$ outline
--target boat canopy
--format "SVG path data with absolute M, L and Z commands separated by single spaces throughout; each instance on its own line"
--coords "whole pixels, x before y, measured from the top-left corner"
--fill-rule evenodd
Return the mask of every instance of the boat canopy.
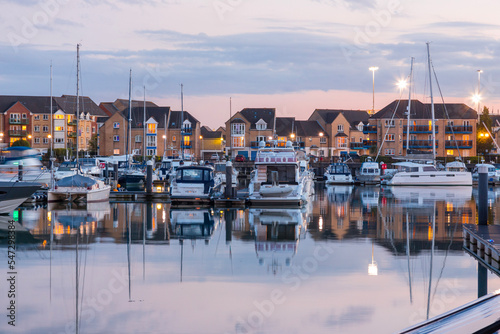
M 85 176 L 78 174 L 77 174 L 63 178 L 60 180 L 56 182 L 56 186 L 61 187 L 88 187 L 92 186 L 98 182 L 95 179 Z

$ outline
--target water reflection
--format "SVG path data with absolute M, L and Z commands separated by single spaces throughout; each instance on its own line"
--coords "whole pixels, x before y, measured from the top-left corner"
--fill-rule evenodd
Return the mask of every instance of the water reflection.
M 280 332 L 369 332 L 378 327 L 383 332 L 393 332 L 466 303 L 476 297 L 476 262 L 462 251 L 462 224 L 476 222 L 476 206 L 472 187 L 438 188 L 394 188 L 317 185 L 313 201 L 303 209 L 253 208 L 248 209 L 174 208 L 165 203 L 108 203 L 95 206 L 52 206 L 37 209 L 23 208 L 13 214 L 19 234 L 31 246 L 22 252 L 24 285 L 21 332 L 65 332 L 68 323 L 84 332 L 148 332 L 165 330 L 171 332 L 238 332 L 238 328 L 265 333 Z M 273 305 L 274 310 L 269 316 L 254 305 L 265 305 L 275 290 L 283 291 L 285 303 Z M 489 290 L 500 288 L 499 279 L 489 274 Z M 498 204 L 496 197 L 490 203 L 491 216 L 495 216 Z M 0 230 L 6 234 L 7 217 L 0 217 Z M 250 319 L 259 311 L 263 319 L 255 326 Z M 98 311 L 89 307 L 91 300 L 97 301 Z M 0 332 L 6 332 L 5 324 L 0 324 Z M 74 290 L 77 276 L 80 290 Z M 314 257 L 318 254 L 324 256 L 320 262 Z M 31 297 L 46 294 L 48 299 Z M 75 305 L 80 305 L 75 315 Z

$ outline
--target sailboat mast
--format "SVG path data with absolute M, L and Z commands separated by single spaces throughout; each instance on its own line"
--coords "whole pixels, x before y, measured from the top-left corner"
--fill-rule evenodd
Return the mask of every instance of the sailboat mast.
M 435 114 L 432 87 L 431 62 L 429 44 L 431 43 L 427 42 L 428 63 L 430 90 L 431 107 L 432 127 L 432 144 L 433 162 L 435 165 L 436 155 L 436 147 L 435 128 Z
M 230 96 L 230 103 L 229 107 L 230 111 L 229 134 L 230 147 L 229 158 L 230 162 L 232 159 L 232 149 L 233 151 L 232 144 L 232 128 L 231 124 L 232 112 L 232 99 Z
M 409 80 L 409 94 L 407 110 L 407 130 L 406 155 L 408 155 L 408 152 L 410 147 L 409 143 L 410 139 L 410 124 L 411 104 L 411 97 L 412 81 L 413 69 L 413 65 L 414 57 L 411 57 L 411 64 Z
M 144 90 L 143 112 L 143 162 L 147 161 L 146 160 L 146 90 L 145 86 L 143 86 Z
M 77 69 L 76 98 L 76 141 L 75 145 L 76 149 L 76 165 L 78 166 L 78 142 L 80 137 L 79 124 L 79 50 L 80 44 L 77 44 Z M 77 169 L 77 174 L 78 172 L 78 168 Z
M 184 123 L 183 125 L 184 119 L 184 114 L 183 116 L 184 111 L 183 102 L 183 84 L 181 84 L 181 125 L 180 123 L 181 131 L 181 157 L 183 161 L 184 159 L 184 138 L 182 135 L 183 129 Z
M 125 147 L 126 153 L 126 159 L 127 161 L 126 164 L 128 168 L 129 160 L 129 140 L 131 129 L 131 125 L 132 117 L 131 113 L 132 105 L 131 96 L 132 76 L 132 71 L 130 68 L 129 81 L 129 91 L 128 112 L 128 124 L 126 138 L 126 149 Z
M 52 95 L 53 97 L 52 84 L 53 80 L 52 79 L 52 62 L 51 60 L 50 69 L 50 138 L 50 148 L 51 152 L 50 153 L 50 157 L 53 157 L 53 106 Z

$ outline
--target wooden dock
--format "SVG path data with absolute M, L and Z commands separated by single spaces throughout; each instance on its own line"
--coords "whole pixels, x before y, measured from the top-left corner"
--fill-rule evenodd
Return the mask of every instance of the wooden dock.
M 157 200 L 166 201 L 170 200 L 170 194 L 167 192 L 154 192 L 148 193 L 145 191 L 110 191 L 110 201 L 117 200 Z
M 467 224 L 463 226 L 463 248 L 475 257 L 491 270 L 500 275 L 500 225 L 483 225 Z

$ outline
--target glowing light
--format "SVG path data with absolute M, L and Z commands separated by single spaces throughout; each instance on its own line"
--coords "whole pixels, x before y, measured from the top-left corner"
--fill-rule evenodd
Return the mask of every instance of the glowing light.
M 373 262 L 368 265 L 368 275 L 373 276 L 377 276 L 378 274 L 378 267 L 376 262 L 375 261 L 371 261 Z
M 319 225 L 319 230 L 322 231 L 323 229 L 323 218 L 321 215 L 319 218 L 318 227 Z
M 476 95 L 475 93 L 472 97 L 472 99 L 474 103 L 479 103 L 481 100 L 481 95 L 476 93 Z
M 406 88 L 407 86 L 407 81 L 402 79 L 400 80 L 399 80 L 396 84 L 400 90 L 402 90 Z
M 162 203 L 161 205 L 160 203 L 156 205 L 157 210 L 161 210 L 162 208 Z

